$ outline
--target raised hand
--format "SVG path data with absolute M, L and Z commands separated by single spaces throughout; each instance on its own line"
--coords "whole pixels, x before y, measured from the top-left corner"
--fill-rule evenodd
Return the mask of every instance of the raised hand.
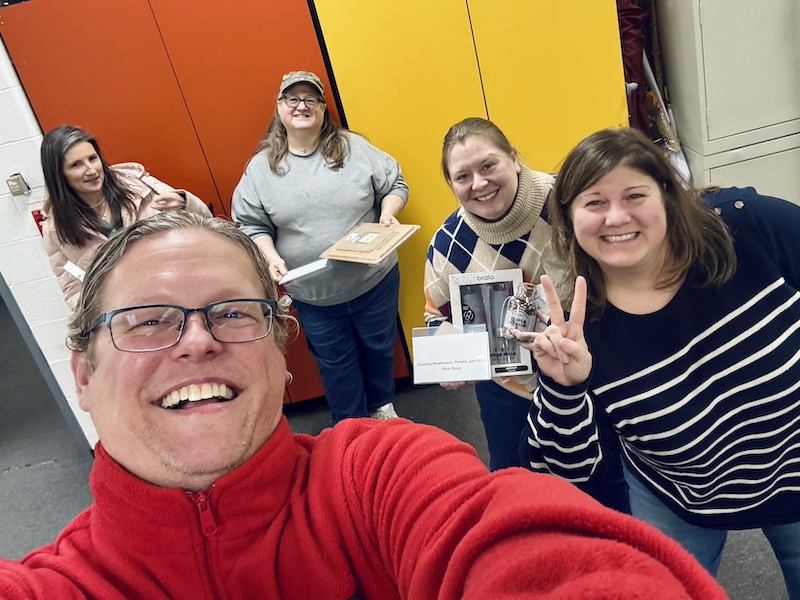
M 540 371 L 562 385 L 577 385 L 586 381 L 591 371 L 592 358 L 585 340 L 583 332 L 586 310 L 587 285 L 585 280 L 581 275 L 576 279 L 574 296 L 570 311 L 570 318 L 566 319 L 553 282 L 547 275 L 542 275 L 541 282 L 544 288 L 550 316 L 550 324 L 541 332 L 534 333 L 514 332 L 522 346 L 532 351 Z

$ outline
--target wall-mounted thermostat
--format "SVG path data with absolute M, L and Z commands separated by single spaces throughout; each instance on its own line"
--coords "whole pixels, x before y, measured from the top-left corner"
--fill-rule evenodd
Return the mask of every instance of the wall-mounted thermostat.
M 15 173 L 5 180 L 12 195 L 17 196 L 23 195 L 29 193 L 31 189 L 21 174 Z

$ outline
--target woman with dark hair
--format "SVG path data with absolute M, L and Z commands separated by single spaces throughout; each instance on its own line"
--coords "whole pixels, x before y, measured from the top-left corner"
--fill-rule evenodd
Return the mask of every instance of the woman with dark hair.
M 427 254 L 424 289 L 426 300 L 425 321 L 431 327 L 451 320 L 449 275 L 518 268 L 522 269 L 524 281 L 538 284 L 541 276 L 547 272 L 557 282 L 565 271 L 550 244 L 550 227 L 544 214 L 545 201 L 555 181 L 552 175 L 531 170 L 522 164 L 516 151 L 503 132 L 491 121 L 478 117 L 464 119 L 451 127 L 444 138 L 441 162 L 442 173 L 461 206 L 445 220 L 432 238 Z M 475 390 L 487 439 L 491 470 L 522 465 L 519 446 L 535 383 L 534 375 L 502 376 L 475 384 Z M 440 383 L 449 391 L 466 387 L 474 382 Z
M 232 198 L 233 221 L 264 251 L 273 278 L 278 282 L 290 270 L 318 260 L 321 254 L 360 222 L 378 222 L 386 226 L 394 225 L 407 200 L 409 191 L 396 160 L 335 123 L 327 109 L 322 81 L 313 73 L 297 70 L 282 77 L 275 110 L 264 139 L 246 167 Z M 349 417 L 395 418 L 393 377 L 399 283 L 398 258 L 395 252 L 375 267 L 332 260 L 332 270 L 287 284 L 310 350 L 317 363 L 334 423 Z
M 532 453 L 544 456 L 550 471 L 574 482 L 586 481 L 606 461 L 620 461 L 619 455 L 604 456 L 602 440 L 611 435 L 619 446 L 632 514 L 675 538 L 715 575 L 729 529 L 761 528 L 777 553 L 792 600 L 800 599 L 800 292 L 800 206 L 757 194 L 753 188 L 689 189 L 657 146 L 636 129 L 603 130 L 584 139 L 566 158 L 549 204 L 554 244 L 576 281 L 575 296 L 568 318 L 546 277 L 551 323 L 542 334 L 518 334 L 533 351 L 541 373 L 527 432 Z M 596 425 L 601 414 L 613 425 L 609 431 Z
M 75 308 L 84 271 L 97 248 L 125 226 L 166 210 L 184 209 L 210 216 L 210 211 L 200 199 L 185 190 L 176 190 L 148 174 L 142 165 L 137 163 L 124 163 L 108 166 L 104 160 L 98 144 L 94 137 L 76 126 L 60 126 L 45 134 L 41 147 L 41 160 L 47 193 L 43 211 L 46 218 L 42 230 L 45 248 L 69 309 Z

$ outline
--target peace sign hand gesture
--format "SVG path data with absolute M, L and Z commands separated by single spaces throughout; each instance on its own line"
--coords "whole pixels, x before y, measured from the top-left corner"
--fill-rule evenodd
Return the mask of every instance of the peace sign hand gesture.
M 514 332 L 522 346 L 532 351 L 541 373 L 551 378 L 560 385 L 569 386 L 582 384 L 588 379 L 592 365 L 592 358 L 585 340 L 583 330 L 586 311 L 587 284 L 585 278 L 581 276 L 576 278 L 574 298 L 571 307 L 569 320 L 565 320 L 564 312 L 553 282 L 546 274 L 541 279 L 549 311 L 551 324 L 541 333 Z

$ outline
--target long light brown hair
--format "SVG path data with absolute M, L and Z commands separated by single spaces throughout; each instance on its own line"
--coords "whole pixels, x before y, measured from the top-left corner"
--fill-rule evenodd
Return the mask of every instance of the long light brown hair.
M 317 99 L 322 103 L 323 111 L 323 124 L 320 132 L 318 148 L 330 169 L 337 170 L 341 168 L 350 150 L 349 141 L 346 134 L 346 130 L 337 124 L 330 115 L 324 99 L 317 95 Z M 266 150 L 271 171 L 278 175 L 286 174 L 286 168 L 281 164 L 289 151 L 286 128 L 281 121 L 276 103 L 273 115 L 264 137 L 258 144 L 256 153 Z M 281 101 L 282 96 L 277 101 Z

